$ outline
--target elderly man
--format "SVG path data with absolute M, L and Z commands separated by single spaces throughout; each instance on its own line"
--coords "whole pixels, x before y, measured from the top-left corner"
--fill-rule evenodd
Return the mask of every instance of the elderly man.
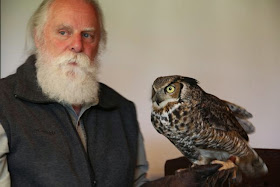
M 44 0 L 40 6 L 30 19 L 29 27 L 34 43 L 34 54 L 29 57 L 23 65 L 18 68 L 16 73 L 0 80 L 0 186 L 106 186 L 177 185 L 184 185 L 188 182 L 201 183 L 218 170 L 219 166 L 215 165 L 200 169 L 199 172 L 191 170 L 180 175 L 166 177 L 152 182 L 147 182 L 146 175 L 148 165 L 146 159 L 142 136 L 137 122 L 134 104 L 126 99 L 110 88 L 103 84 L 98 82 L 97 74 L 99 65 L 98 56 L 106 43 L 106 34 L 103 24 L 101 10 L 95 0 Z

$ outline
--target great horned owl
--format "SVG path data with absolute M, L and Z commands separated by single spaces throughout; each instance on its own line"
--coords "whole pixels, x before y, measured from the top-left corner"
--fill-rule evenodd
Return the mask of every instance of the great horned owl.
M 249 177 L 257 177 L 266 174 L 268 170 L 264 162 L 248 144 L 248 137 L 246 132 L 241 126 L 234 115 L 229 106 L 231 105 L 238 106 L 228 102 L 221 100 L 213 95 L 206 93 L 198 84 L 197 80 L 188 77 L 176 76 L 159 77 L 154 81 L 152 91 L 152 107 L 151 120 L 153 125 L 157 131 L 166 137 L 194 164 L 201 165 L 208 164 L 215 160 L 225 161 L 233 156 L 236 158 L 236 164 L 243 174 Z

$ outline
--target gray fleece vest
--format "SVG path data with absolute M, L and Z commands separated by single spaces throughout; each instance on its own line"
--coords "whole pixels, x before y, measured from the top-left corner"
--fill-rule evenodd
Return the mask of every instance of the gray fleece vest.
M 121 96 L 110 88 L 103 84 L 100 85 L 100 101 L 98 105 L 87 110 L 82 116 L 85 125 L 87 140 L 87 153 L 84 151 L 83 146 L 77 133 L 65 108 L 60 104 L 51 100 L 42 94 L 40 87 L 38 87 L 36 79 L 35 57 L 31 56 L 21 67 L 19 67 L 16 73 L 0 81 L 0 122 L 3 126 L 8 137 L 9 149 L 10 153 L 7 155 L 9 172 L 10 171 L 12 186 L 62 186 L 66 187 L 77 186 L 83 187 L 90 186 L 98 186 L 102 187 L 111 186 L 132 186 L 134 177 L 134 171 L 136 165 L 138 126 L 134 104 Z

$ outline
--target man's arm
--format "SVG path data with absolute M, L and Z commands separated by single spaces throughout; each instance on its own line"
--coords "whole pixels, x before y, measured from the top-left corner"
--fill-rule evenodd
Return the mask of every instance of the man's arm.
M 0 186 L 3 187 L 11 187 L 10 174 L 8 170 L 7 158 L 6 156 L 9 152 L 8 141 L 6 133 L 2 125 L 0 123 Z
M 141 186 L 149 180 L 146 177 L 146 176 L 148 169 L 148 162 L 147 162 L 145 150 L 143 137 L 141 132 L 139 130 L 138 139 L 138 147 L 137 164 L 135 170 L 135 174 L 134 179 L 135 179 L 133 187 L 139 187 Z

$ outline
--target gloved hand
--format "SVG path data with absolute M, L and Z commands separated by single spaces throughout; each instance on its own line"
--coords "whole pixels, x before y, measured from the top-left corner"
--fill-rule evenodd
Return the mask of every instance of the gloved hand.
M 222 186 L 224 185 L 229 186 L 232 181 L 233 169 L 234 168 L 220 171 L 218 171 L 218 169 L 223 166 L 219 164 L 212 164 L 208 165 L 196 166 L 195 167 L 184 170 L 180 172 L 175 173 L 175 175 L 171 175 L 161 178 L 157 180 L 148 182 L 143 185 L 142 187 L 158 187 L 156 186 L 163 187 L 185 187 L 212 186 Z

